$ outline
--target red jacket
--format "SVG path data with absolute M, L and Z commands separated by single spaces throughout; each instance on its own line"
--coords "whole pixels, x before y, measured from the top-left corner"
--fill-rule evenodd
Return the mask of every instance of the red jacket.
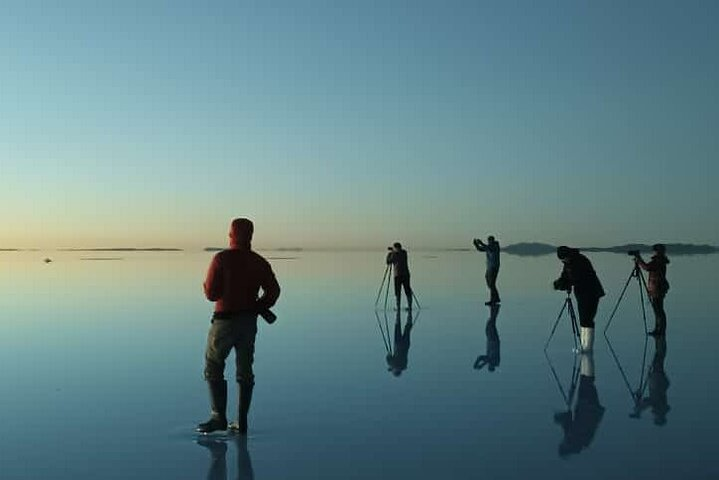
M 204 286 L 205 294 L 208 300 L 216 302 L 215 307 L 215 313 L 258 312 L 272 307 L 278 299 L 280 292 L 280 288 L 270 265 L 262 256 L 247 248 L 230 248 L 217 253 L 213 258 L 208 270 Z M 262 296 L 258 296 L 260 288 L 263 292 Z
M 657 298 L 665 296 L 669 289 L 669 284 L 666 278 L 667 263 L 669 265 L 669 259 L 663 255 L 654 255 L 649 263 L 644 262 L 641 258 L 637 260 L 640 267 L 649 272 L 647 284 L 647 288 L 650 298 Z

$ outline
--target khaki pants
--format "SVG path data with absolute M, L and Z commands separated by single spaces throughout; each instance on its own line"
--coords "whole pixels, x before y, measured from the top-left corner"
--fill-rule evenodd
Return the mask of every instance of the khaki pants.
M 205 355 L 205 361 L 204 378 L 209 381 L 220 381 L 224 380 L 225 361 L 234 347 L 236 360 L 236 379 L 238 383 L 254 384 L 254 376 L 252 367 L 254 359 L 254 348 L 257 329 L 256 315 L 249 315 L 245 314 L 231 319 L 214 319 L 208 333 Z

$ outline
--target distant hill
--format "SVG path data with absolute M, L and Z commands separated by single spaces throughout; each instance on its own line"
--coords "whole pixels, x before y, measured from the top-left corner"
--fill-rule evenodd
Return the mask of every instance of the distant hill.
M 551 254 L 555 252 L 557 247 L 547 244 L 535 242 L 523 242 L 521 243 L 513 244 L 502 248 L 502 251 L 509 254 L 521 256 L 537 256 Z
M 282 247 L 284 248 L 264 249 L 260 248 L 259 250 L 265 251 L 284 252 L 300 252 L 305 251 L 301 248 L 297 247 Z M 222 251 L 228 247 L 205 247 L 203 250 L 206 252 L 215 252 Z
M 503 252 L 514 255 L 523 256 L 535 256 L 551 254 L 555 253 L 557 247 L 549 244 L 532 242 L 526 243 L 527 242 L 510 245 L 503 248 Z M 711 245 L 702 245 L 677 243 L 666 244 L 667 255 L 698 255 L 719 253 L 719 248 Z M 625 244 L 625 245 L 606 247 L 578 247 L 582 252 L 604 252 L 624 254 L 632 250 L 639 250 L 641 253 L 650 254 L 652 251 L 651 245 L 643 244 Z
M 155 247 L 145 248 L 125 247 L 115 247 L 111 248 L 68 248 L 58 249 L 58 251 L 87 252 L 171 252 L 184 251 L 179 248 Z

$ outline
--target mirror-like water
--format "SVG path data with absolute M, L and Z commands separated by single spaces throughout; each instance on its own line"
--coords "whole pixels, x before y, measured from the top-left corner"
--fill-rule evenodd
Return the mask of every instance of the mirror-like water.
M 563 318 L 545 356 L 543 347 L 565 297 L 550 288 L 561 267 L 554 256 L 523 258 L 504 255 L 498 284 L 503 303 L 492 320 L 484 278 L 484 256 L 475 252 L 437 253 L 409 252 L 413 286 L 423 308 L 410 319 L 406 312 L 375 312 L 373 306 L 384 269 L 382 253 L 302 253 L 271 261 L 284 291 L 275 310 L 279 320 L 272 326 L 260 322 L 255 363 L 256 385 L 247 443 L 222 436 L 197 443 L 193 425 L 206 419 L 208 406 L 202 374 L 204 345 L 211 308 L 200 288 L 210 253 L 121 253 L 122 260 L 81 260 L 92 255 L 52 252 L 53 263 L 43 264 L 44 252 L 0 253 L 0 425 L 0 460 L 3 478 L 251 478 L 528 478 L 719 478 L 714 439 L 719 419 L 712 403 L 719 393 L 716 370 L 719 301 L 713 291 L 719 256 L 672 257 L 668 275 L 672 286 L 666 301 L 669 328 L 665 343 L 645 337 L 638 292 L 632 283 L 605 340 L 601 332 L 632 267 L 631 258 L 612 254 L 589 254 L 608 294 L 600 303 L 593 365 L 583 365 L 573 353 L 570 324 Z

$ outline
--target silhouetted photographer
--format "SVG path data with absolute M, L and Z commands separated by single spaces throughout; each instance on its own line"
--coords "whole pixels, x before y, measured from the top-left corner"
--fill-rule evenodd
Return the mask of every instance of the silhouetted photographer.
M 404 250 L 399 242 L 395 242 L 392 247 L 388 247 L 389 251 L 386 258 L 386 263 L 392 267 L 394 278 L 394 288 L 396 300 L 396 308 L 400 311 L 401 301 L 401 290 L 404 289 L 408 304 L 408 309 L 412 310 L 413 295 L 410 283 L 410 274 L 408 264 L 408 252 Z
M 595 324 L 594 319 L 597 312 L 599 300 L 605 293 L 602 286 L 590 261 L 576 249 L 561 245 L 557 250 L 557 255 L 563 264 L 563 269 L 560 277 L 553 282 L 554 289 L 569 292 L 573 290 L 576 299 L 580 325 L 580 343 L 582 352 L 589 352 L 593 350 Z
M 652 247 L 654 254 L 648 263 L 643 260 L 638 251 L 635 255 L 635 261 L 638 266 L 644 270 L 648 271 L 647 291 L 655 316 L 655 329 L 648 334 L 657 336 L 664 335 L 666 328 L 666 314 L 664 310 L 664 300 L 669 288 L 669 284 L 666 278 L 666 274 L 667 266 L 670 262 L 666 255 L 666 250 L 664 244 L 656 244 Z
M 500 303 L 500 298 L 496 287 L 496 283 L 500 266 L 500 246 L 498 241 L 496 241 L 494 236 L 488 236 L 486 245 L 481 239 L 474 239 L 473 244 L 477 250 L 486 253 L 486 270 L 485 277 L 487 285 L 490 291 L 490 300 L 484 304 L 491 305 Z

